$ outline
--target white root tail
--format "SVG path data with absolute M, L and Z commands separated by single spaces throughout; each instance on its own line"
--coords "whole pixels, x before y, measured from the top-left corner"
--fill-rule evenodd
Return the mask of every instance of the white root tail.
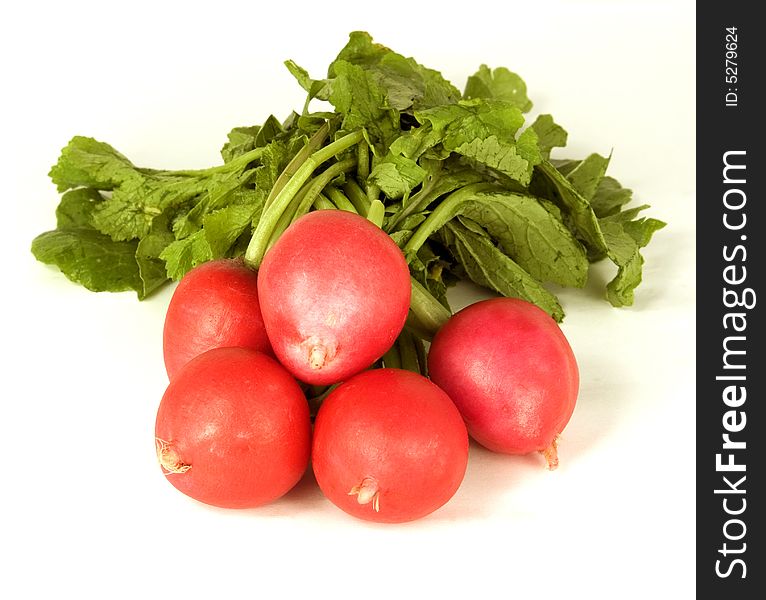
M 300 349 L 310 369 L 316 371 L 328 366 L 336 355 L 337 347 L 333 341 L 322 338 L 316 335 L 312 335 L 301 341 L 300 345 Z
M 155 438 L 156 451 L 159 462 L 165 474 L 171 474 L 184 473 L 190 470 L 192 466 L 183 462 L 178 454 L 169 442 L 159 438 Z
M 359 484 L 353 487 L 348 493 L 348 495 L 356 495 L 358 503 L 363 505 L 365 504 L 372 503 L 372 508 L 378 513 L 380 509 L 380 496 L 379 485 L 376 479 L 369 477 L 365 477 Z
M 326 361 L 327 355 L 326 349 L 322 346 L 317 346 L 311 347 L 309 354 L 309 364 L 312 370 L 316 370 L 321 369 L 324 365 Z
M 557 435 L 552 441 L 550 445 L 546 448 L 540 452 L 544 457 L 547 463 L 548 470 L 554 470 L 558 467 L 559 463 L 557 452 L 557 447 L 559 436 Z

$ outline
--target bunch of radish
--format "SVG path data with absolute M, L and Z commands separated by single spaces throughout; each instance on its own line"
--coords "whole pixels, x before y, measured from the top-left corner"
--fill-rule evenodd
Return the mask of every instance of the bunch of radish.
M 224 163 L 204 169 L 173 170 L 138 167 L 110 145 L 86 136 L 73 137 L 49 173 L 61 196 L 56 227 L 32 240 L 33 255 L 93 292 L 134 290 L 141 300 L 171 280 L 179 282 L 167 311 L 163 337 L 165 365 L 170 382 L 159 407 L 155 437 L 159 462 L 170 483 L 196 500 L 223 507 L 258 507 L 287 493 L 311 466 L 324 495 L 347 513 L 372 521 L 401 522 L 423 517 L 448 502 L 460 485 L 467 467 L 469 436 L 492 451 L 510 454 L 539 453 L 551 470 L 558 465 L 557 443 L 574 410 L 579 384 L 578 364 L 558 324 L 565 311 L 547 285 L 584 288 L 591 264 L 608 259 L 618 269 L 603 294 L 612 306 L 629 306 L 642 279 L 643 249 L 665 222 L 639 215 L 649 205 L 631 206 L 632 192 L 606 173 L 611 158 L 593 152 L 581 160 L 552 158 L 552 151 L 566 146 L 567 133 L 548 113 L 527 120 L 532 104 L 523 79 L 506 68 L 481 65 L 461 91 L 436 71 L 373 41 L 367 32 L 354 30 L 323 78 L 315 79 L 291 59 L 284 63 L 306 93 L 302 113 L 293 111 L 281 122 L 271 115 L 262 124 L 232 128 L 220 153 Z M 459 281 L 472 282 L 499 295 L 452 313 L 446 290 Z M 326 103 L 318 112 L 309 107 L 314 100 Z
M 557 466 L 556 440 L 573 412 L 578 388 L 578 370 L 572 351 L 557 324 L 547 313 L 526 301 L 504 298 L 478 302 L 447 318 L 434 337 L 427 358 L 429 378 L 402 368 L 380 368 L 381 360 L 407 331 L 408 313 L 418 292 L 401 249 L 377 226 L 373 207 L 370 218 L 339 210 L 316 210 L 295 220 L 264 252 L 257 265 L 242 259 L 217 259 L 194 268 L 179 283 L 168 307 L 164 331 L 164 356 L 170 383 L 159 405 L 155 433 L 158 458 L 165 476 L 176 488 L 199 501 L 221 507 L 241 508 L 262 506 L 284 495 L 300 480 L 310 463 L 322 492 L 332 503 L 353 516 L 377 522 L 404 522 L 423 517 L 444 505 L 458 490 L 467 468 L 469 435 L 489 449 L 510 454 L 543 453 L 550 469 Z M 327 385 L 326 391 L 309 404 L 305 392 Z

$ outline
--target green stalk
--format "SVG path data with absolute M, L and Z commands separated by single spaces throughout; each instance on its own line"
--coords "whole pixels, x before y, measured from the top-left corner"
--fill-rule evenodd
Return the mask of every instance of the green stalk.
M 386 368 L 401 368 L 401 359 L 398 347 L 398 343 L 395 342 L 390 349 L 386 352 L 382 358 L 383 363 Z
M 389 233 L 394 230 L 398 224 L 411 214 L 424 210 L 436 197 L 432 192 L 438 180 L 438 177 L 434 177 L 426 184 L 414 195 L 410 198 L 409 202 L 393 215 L 393 217 L 389 223 L 387 229 Z
M 371 204 L 369 209 L 367 213 L 367 219 L 381 229 L 385 213 L 385 207 L 383 203 L 379 199 L 375 199 Z
M 405 257 L 413 257 L 430 236 L 458 214 L 458 206 L 478 193 L 494 189 L 496 185 L 489 183 L 477 183 L 468 185 L 453 192 L 442 201 L 416 230 L 403 249 Z
M 366 181 L 366 180 L 370 173 L 370 166 L 369 149 L 366 141 L 362 140 L 358 145 L 357 149 L 358 159 L 358 175 L 362 181 Z
M 417 373 L 421 373 L 420 365 L 418 361 L 418 354 L 415 346 L 416 342 L 411 333 L 405 329 L 401 333 L 397 340 L 396 344 L 398 347 L 401 360 L 401 368 Z
M 293 158 L 284 169 L 275 182 L 264 204 L 264 209 L 270 206 L 277 194 L 281 191 L 292 176 L 296 173 L 298 169 L 316 150 L 320 148 L 326 139 L 329 133 L 329 123 L 325 122 L 312 136 L 298 153 Z
M 428 290 L 411 276 L 411 299 L 410 308 L 417 322 L 418 328 L 430 338 L 447 322 L 452 315 L 450 311 L 446 308 L 433 297 Z
M 371 183 L 367 185 L 367 198 L 369 202 L 373 202 L 379 199 L 380 191 L 380 187 L 375 184 Z
M 263 213 L 245 253 L 245 262 L 251 268 L 256 269 L 260 266 L 268 244 L 278 220 L 289 204 L 317 167 L 334 156 L 343 152 L 363 139 L 363 132 L 359 130 L 343 137 L 315 152 L 301 165 L 283 188 L 274 198 L 272 203 Z
M 309 188 L 309 184 L 306 184 L 295 196 L 293 200 L 284 212 L 280 216 L 273 230 L 267 246 L 267 250 L 271 248 L 277 240 L 286 230 L 293 221 L 295 217 L 294 216 L 306 195 Z
M 259 147 L 243 154 L 227 163 L 203 169 L 181 170 L 160 170 L 140 168 L 135 170 L 143 173 L 162 176 L 175 176 L 206 177 L 217 173 L 226 172 L 232 172 L 243 168 L 252 161 L 259 159 L 265 149 L 264 147 Z
M 425 340 L 432 340 L 435 332 L 425 327 L 419 320 L 411 309 L 409 310 L 405 326 L 405 327 L 416 336 Z
M 368 170 L 368 175 L 361 179 L 364 184 L 368 201 L 371 202 L 379 198 L 380 190 L 379 186 L 369 181 L 368 180 L 369 173 L 374 170 L 379 161 L 379 160 L 373 153 Z
M 271 248 L 277 240 L 292 223 L 309 211 L 314 201 L 327 183 L 342 173 L 353 168 L 356 163 L 356 159 L 352 158 L 333 164 L 325 171 L 305 184 L 295 196 L 287 208 L 280 217 L 268 243 L 267 250 Z
M 370 204 L 366 194 L 358 184 L 353 179 L 349 179 L 343 189 L 354 206 L 358 214 L 365 215 L 368 213 Z
M 343 161 L 337 162 L 326 169 L 323 173 L 316 177 L 311 181 L 307 191 L 298 205 L 291 222 L 293 222 L 308 212 L 316 199 L 327 184 L 342 173 L 349 171 L 355 167 L 358 161 L 354 158 L 350 158 Z
M 358 214 L 357 210 L 343 192 L 333 186 L 326 186 L 325 191 L 330 199 L 338 209 Z
M 425 346 L 422 339 L 416 336 L 411 332 L 413 340 L 413 343 L 417 356 L 418 363 L 420 367 L 420 374 L 427 377 L 428 375 L 427 355 L 426 351 Z
M 317 196 L 315 200 L 313 205 L 315 209 L 320 210 L 325 210 L 338 209 L 324 194 L 320 192 Z

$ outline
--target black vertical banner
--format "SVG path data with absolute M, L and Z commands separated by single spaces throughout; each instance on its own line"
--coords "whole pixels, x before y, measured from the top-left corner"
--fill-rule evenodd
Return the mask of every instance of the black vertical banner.
M 766 54 L 766 36 L 756 12 L 761 3 L 736 1 L 697 4 L 697 423 L 697 576 L 698 596 L 710 591 L 712 598 L 745 599 L 766 597 L 766 537 L 763 530 L 766 448 L 766 436 L 763 339 L 766 335 L 763 320 L 766 292 L 762 284 L 766 270 L 764 196 L 765 169 L 763 132 L 766 128 L 766 99 L 764 95 L 764 58 Z

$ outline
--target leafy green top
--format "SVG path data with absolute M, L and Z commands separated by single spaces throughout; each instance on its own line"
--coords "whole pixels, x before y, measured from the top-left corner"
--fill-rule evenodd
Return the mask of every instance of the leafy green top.
M 504 295 L 526 298 L 560 321 L 565 313 L 547 284 L 581 287 L 586 283 L 590 263 L 607 258 L 617 266 L 616 276 L 606 285 L 605 296 L 615 306 L 630 305 L 642 277 L 642 249 L 665 223 L 638 215 L 648 206 L 628 207 L 633 194 L 606 173 L 610 158 L 594 153 L 581 160 L 553 160 L 552 149 L 566 146 L 567 132 L 545 113 L 527 125 L 525 115 L 532 107 L 523 79 L 506 68 L 483 65 L 467 79 L 463 94 L 438 72 L 373 41 L 366 32 L 353 32 L 322 79 L 314 79 L 292 60 L 284 63 L 308 95 L 302 113 L 291 112 L 283 123 L 271 115 L 262 125 L 232 128 L 221 152 L 224 163 L 208 169 L 171 171 L 140 168 L 106 143 L 78 135 L 70 141 L 49 173 L 62 197 L 57 212 L 57 228 L 35 238 L 31 248 L 38 260 L 57 266 L 68 278 L 94 291 L 134 290 L 142 299 L 170 279 L 178 279 L 196 265 L 215 258 L 246 255 L 249 244 L 267 248 L 292 221 L 311 208 L 371 212 L 406 253 L 414 280 L 412 332 L 422 331 L 447 308 L 446 287 L 464 278 Z M 311 113 L 308 108 L 314 98 L 330 102 L 334 112 Z

